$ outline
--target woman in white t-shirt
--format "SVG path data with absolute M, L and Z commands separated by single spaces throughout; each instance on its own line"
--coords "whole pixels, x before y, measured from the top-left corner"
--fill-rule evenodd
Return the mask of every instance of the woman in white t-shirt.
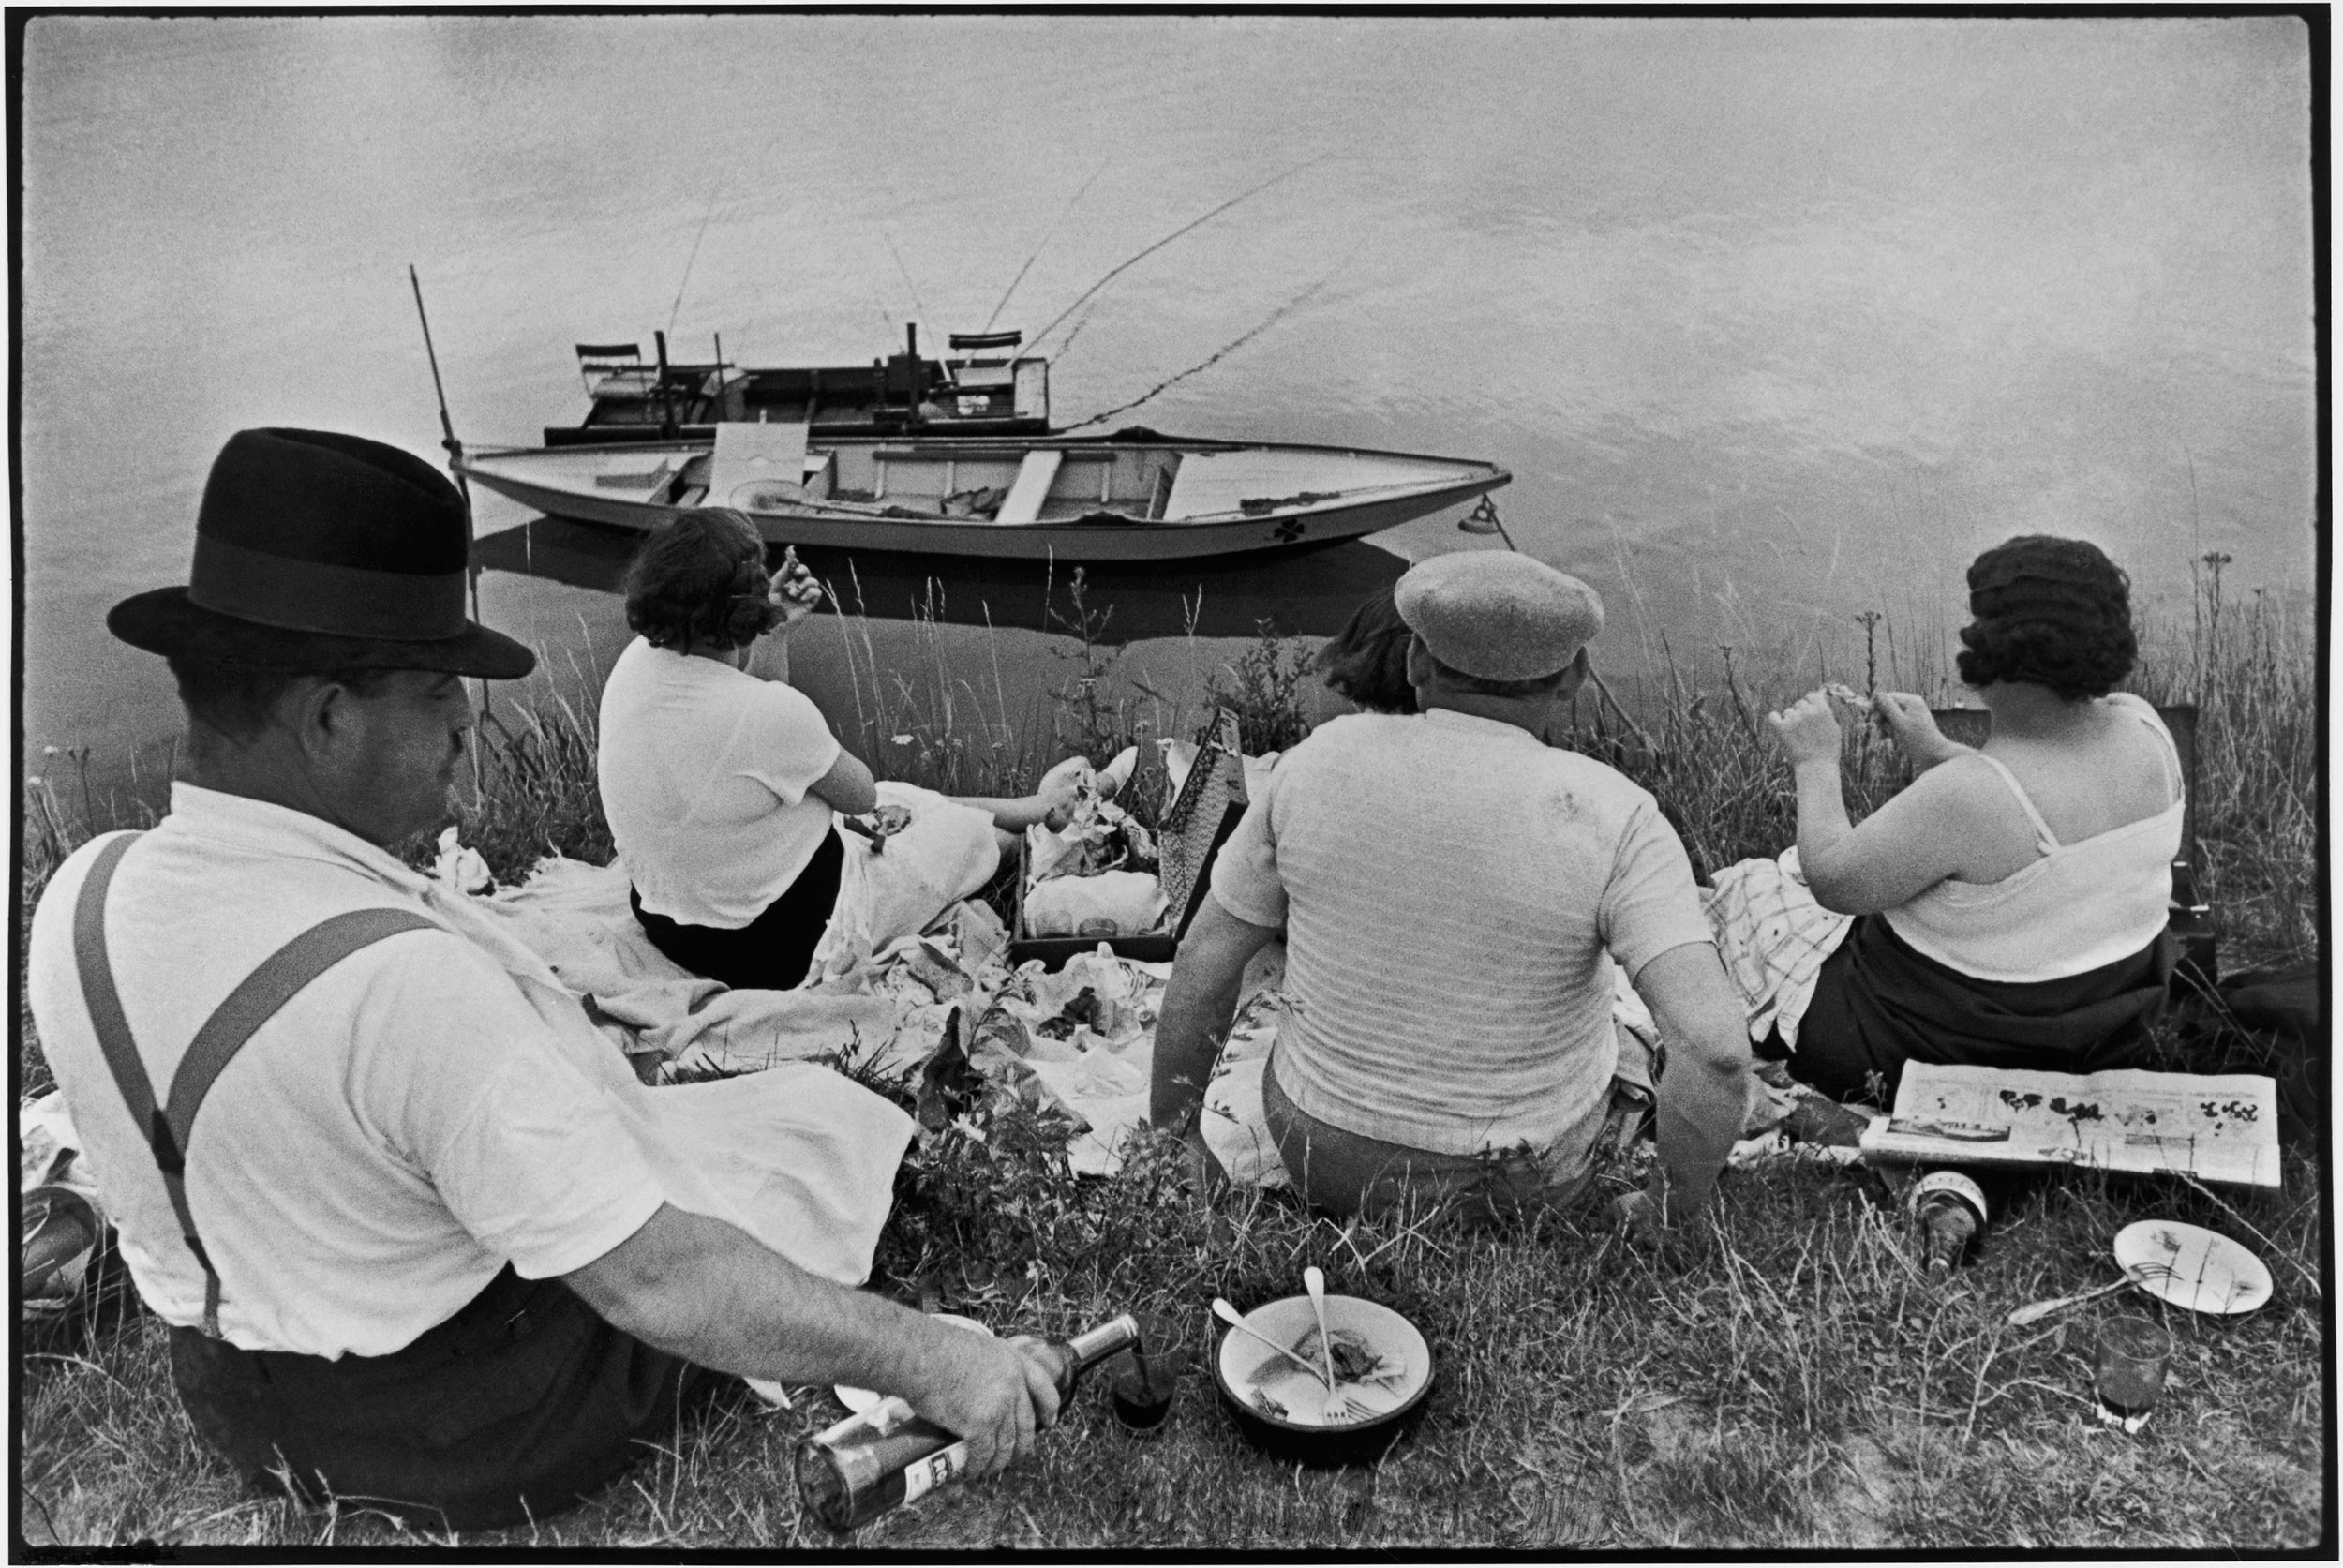
M 625 582 L 628 622 L 639 635 L 616 662 L 602 696 L 597 771 L 604 811 L 633 885 L 632 906 L 651 943 L 680 966 L 734 987 L 789 988 L 801 983 L 837 901 L 845 850 L 835 819 L 869 814 L 879 804 L 871 770 L 840 745 L 815 704 L 786 683 L 786 638 L 818 605 L 822 592 L 791 550 L 769 579 L 761 536 L 741 513 L 708 508 L 685 513 L 650 533 L 630 566 Z M 1048 797 L 961 799 L 991 813 L 1000 832 L 1014 833 L 1071 807 L 1064 783 Z

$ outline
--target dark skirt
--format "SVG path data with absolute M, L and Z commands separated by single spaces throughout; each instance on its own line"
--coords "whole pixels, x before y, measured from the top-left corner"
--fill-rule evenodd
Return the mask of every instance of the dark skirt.
M 1997 982 L 1972 978 L 1917 952 L 1877 914 L 1858 917 L 1839 948 L 1825 961 L 1787 1066 L 1791 1074 L 1835 1098 L 1890 1105 L 1905 1061 L 2078 1073 L 2138 1066 L 2147 1045 L 2146 1029 L 2166 1004 L 2178 948 L 2168 931 L 2129 958 L 2073 977 L 2038 982 Z
M 843 845 L 835 830 L 827 834 L 809 863 L 788 889 L 742 928 L 718 928 L 680 923 L 644 909 L 638 895 L 630 889 L 630 904 L 646 935 L 659 951 L 683 968 L 735 989 L 793 989 L 803 982 L 836 903 L 843 863 Z
M 181 1326 L 171 1331 L 173 1379 L 195 1429 L 252 1482 L 284 1487 L 313 1507 L 336 1497 L 439 1530 L 477 1530 L 524 1522 L 567 1509 L 619 1475 L 654 1442 L 669 1441 L 687 1389 L 714 1381 L 702 1369 L 635 1340 L 597 1317 L 561 1280 L 523 1280 L 507 1266 L 475 1300 L 400 1351 L 380 1357 L 326 1357 L 247 1351 Z

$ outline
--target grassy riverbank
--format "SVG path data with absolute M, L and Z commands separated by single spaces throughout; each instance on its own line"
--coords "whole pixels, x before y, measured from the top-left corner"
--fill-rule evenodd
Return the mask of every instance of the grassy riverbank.
M 1121 1433 L 1094 1392 L 1081 1400 L 1035 1464 L 986 1486 L 953 1488 L 862 1533 L 854 1544 L 877 1548 L 1445 1546 L 1527 1548 L 2212 1548 L 2247 1553 L 2317 1544 L 2324 1522 L 2321 1176 L 2308 1146 L 2290 1149 L 2283 1192 L 2217 1198 L 2184 1186 L 2089 1177 L 2043 1184 L 1998 1221 L 1978 1261 L 1940 1292 L 1920 1284 L 1899 1222 L 1866 1177 L 1800 1161 L 1732 1172 L 1687 1267 L 1673 1273 L 1611 1241 L 1588 1209 L 1478 1235 L 1399 1219 L 1339 1229 L 1271 1199 L 1231 1197 L 1210 1224 L 1144 1159 L 1112 1180 L 1075 1180 L 1045 1145 L 938 1139 L 909 1165 L 877 1283 L 1000 1324 L 1060 1334 L 1126 1307 L 1160 1311 L 1180 1327 L 1189 1374 L 1168 1427 L 1143 1440 Z M 22 1360 L 19 1528 L 31 1545 L 359 1546 L 403 1539 L 360 1509 L 318 1516 L 247 1496 L 194 1438 L 170 1392 L 161 1328 L 133 1308 L 80 1332 L 41 1336 Z M 2144 673 L 2142 689 L 2160 699 L 2203 694 L 2198 780 L 2204 874 L 2230 967 L 2316 956 L 2316 700 L 2307 631 L 2260 603 L 2231 610 Z M 1372 1469 L 1299 1473 L 1254 1456 L 1210 1399 L 1202 1303 L 1217 1292 L 1244 1305 L 1292 1292 L 1312 1262 L 1337 1290 L 1385 1300 L 1422 1325 L 1440 1360 L 1440 1382 L 1417 1433 Z M 816 1391 L 784 1412 L 727 1394 L 617 1488 L 541 1528 L 464 1538 L 463 1546 L 792 1547 L 832 1541 L 798 1516 L 788 1458 L 794 1438 L 835 1412 Z M 2174 1381 L 2145 1432 L 2130 1439 L 2100 1429 L 2090 1415 L 2090 1335 L 2111 1300 L 2011 1330 L 2011 1307 L 2106 1283 L 2113 1232 L 2149 1215 L 2198 1221 L 2247 1242 L 2271 1263 L 2276 1297 L 2239 1321 L 2172 1314 Z M 1004 789 L 1031 778 L 1063 741 L 1101 751 L 1193 724 L 1193 700 L 1103 698 L 1114 650 L 1093 637 L 1069 670 L 1052 741 L 1017 735 L 997 694 L 948 669 L 868 674 L 860 749 L 896 775 L 949 787 Z M 1579 742 L 1652 787 L 1704 867 L 1781 848 L 1793 828 L 1787 776 L 1762 733 L 1762 709 L 1792 694 L 1684 677 L 1679 695 L 1633 732 L 1583 702 Z M 585 717 L 556 707 L 492 727 L 464 836 L 507 878 L 546 850 L 606 857 Z M 1291 701 L 1294 650 L 1271 645 L 1220 679 L 1267 726 Z M 25 895 L 84 829 L 52 781 L 28 811 Z M 1873 800 L 1895 784 L 1890 760 L 1861 736 L 1849 741 L 1856 793 Z M 28 1084 L 45 1077 L 27 1020 L 21 1063 Z M 2170 1064 L 2205 1059 L 2168 1027 Z

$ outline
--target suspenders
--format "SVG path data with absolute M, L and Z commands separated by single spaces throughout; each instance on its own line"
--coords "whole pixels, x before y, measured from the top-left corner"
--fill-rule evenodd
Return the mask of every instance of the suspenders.
M 115 988 L 104 933 L 104 904 L 112 875 L 136 834 L 125 833 L 101 848 L 84 881 L 75 910 L 74 939 L 81 983 L 98 1043 L 135 1123 L 145 1132 L 185 1241 L 205 1275 L 204 1334 L 219 1339 L 220 1280 L 198 1236 L 185 1187 L 185 1157 L 194 1119 L 212 1083 L 253 1033 L 301 990 L 340 960 L 390 935 L 416 929 L 440 929 L 429 918 L 405 908 L 364 908 L 330 918 L 290 940 L 236 987 L 202 1024 L 174 1070 L 166 1104 L 159 1105 L 133 1041 Z

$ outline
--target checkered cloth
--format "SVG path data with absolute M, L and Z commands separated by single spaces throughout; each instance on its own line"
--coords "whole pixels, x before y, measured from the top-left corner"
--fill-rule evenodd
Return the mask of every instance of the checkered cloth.
M 1794 1051 L 1799 1023 L 1813 996 L 1819 969 L 1851 927 L 1852 918 L 1822 908 L 1804 881 L 1795 845 L 1775 859 L 1751 859 L 1722 869 L 1714 876 L 1714 889 L 1704 897 L 1704 908 L 1728 970 L 1744 998 L 1750 1038 L 1756 1042 L 1775 1029 Z

